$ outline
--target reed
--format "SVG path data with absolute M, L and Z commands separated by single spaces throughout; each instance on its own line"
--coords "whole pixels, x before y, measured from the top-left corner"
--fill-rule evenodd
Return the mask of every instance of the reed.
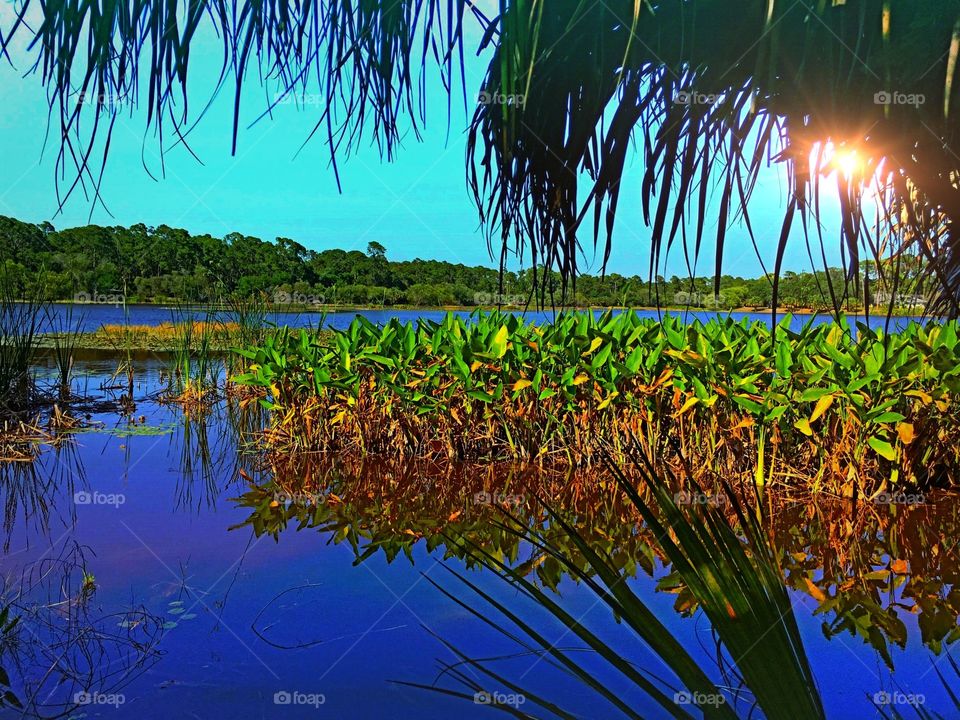
M 16 414 L 30 408 L 36 396 L 35 384 L 30 372 L 30 368 L 37 346 L 37 337 L 43 329 L 46 303 L 39 291 L 22 298 L 6 274 L 0 270 L 0 414 Z
M 198 320 L 189 309 L 180 308 L 175 310 L 171 325 L 172 352 L 169 366 L 170 386 L 168 390 L 168 397 L 184 405 L 202 405 L 215 393 L 218 374 L 218 365 L 213 354 L 216 336 L 219 328 L 211 313 L 206 313 L 203 320 Z
M 52 354 L 57 367 L 57 383 L 58 395 L 61 401 L 68 401 L 71 396 L 71 377 L 73 369 L 75 353 L 80 344 L 83 333 L 84 314 L 80 313 L 75 316 L 73 305 L 65 305 L 60 316 L 48 310 L 47 323 L 50 331 L 51 347 Z

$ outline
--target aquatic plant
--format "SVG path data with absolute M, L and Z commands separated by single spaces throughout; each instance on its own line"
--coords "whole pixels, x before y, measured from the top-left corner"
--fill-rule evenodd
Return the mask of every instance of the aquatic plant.
M 212 313 L 207 311 L 204 320 L 198 321 L 191 310 L 182 308 L 175 311 L 171 324 L 172 352 L 169 367 L 170 385 L 168 397 L 184 405 L 195 405 L 202 404 L 216 388 L 218 366 L 213 355 L 215 337 L 220 329 Z
M 82 313 L 74 316 L 74 304 L 63 306 L 62 314 L 53 313 L 48 309 L 47 318 L 47 325 L 52 345 L 51 352 L 57 367 L 58 384 L 57 382 L 58 393 L 61 400 L 69 400 L 71 395 L 71 387 L 70 383 L 74 362 L 75 353 L 80 344 L 83 333 L 84 317 Z
M 7 577 L 2 588 L 4 598 L 18 618 L 23 639 L 6 649 L 15 669 L 19 700 L 23 706 L 22 717 L 49 718 L 70 716 L 83 706 L 83 695 L 117 693 L 160 659 L 159 643 L 163 634 L 161 618 L 140 606 L 117 611 L 104 610 L 91 600 L 95 589 L 95 581 L 82 547 L 73 541 L 51 549 L 47 555 L 22 567 L 18 573 Z
M 29 370 L 37 347 L 37 337 L 43 328 L 45 302 L 39 290 L 25 297 L 20 296 L 7 274 L 0 268 L 0 413 L 5 415 L 29 410 L 37 392 Z
M 11 614 L 11 605 L 6 603 L 0 611 L 0 657 L 8 651 L 14 640 L 14 635 L 20 618 Z M 20 709 L 24 706 L 12 688 L 9 673 L 0 665 L 0 708 L 9 707 Z
M 276 453 L 339 450 L 460 459 L 505 458 L 539 462 L 595 463 L 600 443 L 611 442 L 616 453 L 632 433 L 653 458 L 671 445 L 674 470 L 689 469 L 696 480 L 740 479 L 758 484 L 792 483 L 846 494 L 875 494 L 890 486 L 948 484 L 960 475 L 960 416 L 955 395 L 960 386 L 960 353 L 957 324 L 912 324 L 895 334 L 843 322 L 790 330 L 790 317 L 773 330 L 761 323 L 725 319 L 688 323 L 668 314 L 660 323 L 627 312 L 619 314 L 562 314 L 552 323 L 537 326 L 513 315 L 476 313 L 466 320 L 451 314 L 439 322 L 423 321 L 416 326 L 394 320 L 380 327 L 359 316 L 347 329 L 321 335 L 283 330 L 268 337 L 262 346 L 239 351 L 250 366 L 236 381 L 266 390 L 273 419 L 266 441 Z

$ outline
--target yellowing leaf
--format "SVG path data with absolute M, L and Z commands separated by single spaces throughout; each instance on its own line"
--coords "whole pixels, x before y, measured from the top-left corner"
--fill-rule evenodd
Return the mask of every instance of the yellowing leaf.
M 470 369 L 471 373 L 476 371 L 479 367 L 481 367 L 483 363 L 480 361 L 474 361 L 471 365 Z
M 825 594 L 808 578 L 805 578 L 808 592 L 813 597 L 819 602 L 823 602 L 826 598 Z
M 892 461 L 896 459 L 896 452 L 889 442 L 886 441 L 879 438 L 872 437 L 867 440 L 869 446 L 874 449 L 877 453 L 887 460 Z
M 576 377 L 572 380 L 572 385 L 577 386 L 581 385 L 585 383 L 589 380 L 589 376 L 585 374 L 581 374 Z
M 525 379 L 518 379 L 512 387 L 513 391 L 517 391 L 522 390 L 532 385 L 532 381 Z
M 592 341 L 588 349 L 582 353 L 582 356 L 586 356 L 594 352 L 598 348 L 602 345 L 603 341 L 603 337 L 595 337 Z
M 834 402 L 834 395 L 825 395 L 818 400 L 812 414 L 809 419 L 810 424 L 814 422 L 824 414 Z
M 906 397 L 907 396 L 915 397 L 919 399 L 925 404 L 930 404 L 933 400 L 932 396 L 925 392 L 920 390 L 910 390 L 905 393 Z
M 808 437 L 813 435 L 813 431 L 810 425 L 810 422 L 806 419 L 800 419 L 794 423 L 794 427 Z
M 697 404 L 698 404 L 699 400 L 697 397 L 691 397 L 686 400 L 679 410 L 675 415 L 676 418 L 682 415 Z
M 915 438 L 915 430 L 913 424 L 904 422 L 900 422 L 897 427 L 898 434 L 901 441 L 904 445 L 909 445 Z
M 613 398 L 614 400 L 620 393 L 615 391 L 603 400 L 598 406 L 597 410 L 602 410 L 608 406 L 612 402 Z
M 507 327 L 505 325 L 500 327 L 500 328 L 494 336 L 491 346 L 491 353 L 498 359 L 503 357 L 506 353 L 509 332 Z

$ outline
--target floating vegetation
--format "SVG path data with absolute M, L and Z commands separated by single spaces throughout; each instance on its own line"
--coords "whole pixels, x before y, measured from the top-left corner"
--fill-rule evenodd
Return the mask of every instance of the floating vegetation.
M 0 462 L 30 462 L 34 460 L 43 446 L 58 447 L 68 440 L 70 434 L 79 431 L 81 427 L 80 421 L 61 411 L 55 406 L 45 425 L 37 418 L 30 422 L 19 420 L 0 420 Z
M 562 314 L 554 323 L 536 326 L 510 314 L 475 314 L 468 321 L 451 314 L 440 322 L 373 324 L 359 316 L 348 329 L 319 336 L 283 329 L 258 346 L 240 351 L 250 368 L 235 380 L 267 391 L 273 421 L 265 439 L 273 452 L 348 451 L 453 459 L 502 458 L 541 463 L 595 464 L 599 447 L 609 442 L 620 453 L 623 439 L 634 434 L 650 457 L 661 457 L 670 445 L 673 468 L 704 482 L 724 478 L 759 484 L 796 485 L 848 495 L 872 495 L 901 484 L 947 485 L 960 475 L 960 413 L 955 393 L 960 389 L 960 350 L 956 323 L 908 326 L 896 335 L 838 322 L 791 331 L 789 316 L 773 331 L 762 323 L 721 319 L 687 324 L 669 315 L 659 323 L 628 312 L 616 315 Z
M 174 351 L 180 348 L 185 338 L 195 344 L 192 349 L 199 350 L 203 339 L 208 338 L 208 350 L 223 351 L 236 344 L 242 338 L 251 336 L 243 333 L 240 325 L 236 322 L 215 320 L 211 318 L 200 319 L 183 317 L 175 317 L 172 321 L 153 325 L 119 325 L 109 324 L 101 326 L 97 331 L 83 335 L 81 341 L 83 347 L 114 349 L 121 349 L 129 345 L 137 350 Z M 189 323 L 190 327 L 184 327 Z
M 98 435 L 126 438 L 127 437 L 148 437 L 170 435 L 182 426 L 177 423 L 162 423 L 154 425 L 149 425 L 142 423 L 131 422 L 126 424 L 109 427 L 102 423 L 91 424 L 73 430 L 72 434 L 83 434 L 90 433 Z

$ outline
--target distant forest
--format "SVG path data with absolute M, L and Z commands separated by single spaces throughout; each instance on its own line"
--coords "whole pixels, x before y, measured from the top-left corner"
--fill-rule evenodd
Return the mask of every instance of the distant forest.
M 93 225 L 57 231 L 50 223 L 30 224 L 0 215 L 0 265 L 4 282 L 21 296 L 38 292 L 53 300 L 151 302 L 213 302 L 263 293 L 270 302 L 296 304 L 448 306 L 525 305 L 531 293 L 532 271 L 505 272 L 501 291 L 499 270 L 432 260 L 390 261 L 385 247 L 376 242 L 367 242 L 364 251 L 334 249 L 315 252 L 286 237 L 270 242 L 235 232 L 219 238 L 164 226 L 101 227 Z M 652 284 L 647 278 L 608 272 L 605 277 L 582 275 L 577 280 L 575 294 L 568 292 L 565 304 L 598 307 L 675 305 L 726 309 L 739 307 L 766 308 L 772 303 L 772 285 L 767 278 L 752 279 L 723 275 L 718 296 L 713 294 L 713 278 L 659 277 Z M 831 306 L 827 273 L 786 273 L 781 278 L 779 304 L 785 308 L 826 308 Z M 843 272 L 833 268 L 828 272 L 838 294 L 843 293 Z M 904 296 L 900 305 L 922 305 L 922 297 Z M 859 307 L 860 301 L 850 297 L 848 307 Z

